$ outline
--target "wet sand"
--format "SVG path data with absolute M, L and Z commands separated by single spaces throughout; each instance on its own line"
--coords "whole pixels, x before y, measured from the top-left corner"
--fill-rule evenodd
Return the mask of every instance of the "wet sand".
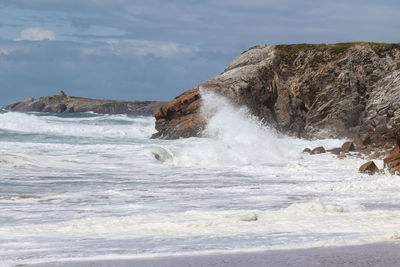
M 188 266 L 192 267 L 207 266 L 285 266 L 307 267 L 332 266 L 364 266 L 382 266 L 389 267 L 400 266 L 400 242 L 395 243 L 383 243 L 363 245 L 339 247 L 272 251 L 245 253 L 219 254 L 188 256 L 176 256 L 127 259 L 119 259 L 99 260 L 52 262 L 52 263 L 28 265 L 38 267 L 60 266 L 65 267 L 104 267 L 108 266 L 123 267 L 133 266 L 158 267 L 165 267 Z

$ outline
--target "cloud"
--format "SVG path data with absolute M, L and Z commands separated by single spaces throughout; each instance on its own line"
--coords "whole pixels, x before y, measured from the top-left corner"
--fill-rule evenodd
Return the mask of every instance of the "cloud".
M 103 56 L 112 54 L 118 56 L 127 56 L 136 57 L 153 56 L 163 58 L 169 58 L 180 55 L 180 56 L 194 54 L 200 51 L 200 49 L 196 47 L 187 46 L 171 42 L 163 42 L 144 40 L 135 40 L 131 39 L 127 40 L 109 39 L 102 45 L 89 47 L 82 47 L 81 52 L 86 55 L 92 55 Z
M 56 40 L 54 31 L 42 29 L 38 27 L 34 27 L 36 28 L 29 28 L 24 30 L 20 32 L 20 36 L 15 40 L 20 41 L 26 40 L 31 41 L 51 40 Z
M 27 52 L 30 50 L 27 48 L 14 46 L 4 46 L 0 45 L 0 55 L 4 55 L 6 56 L 17 51 L 22 51 Z

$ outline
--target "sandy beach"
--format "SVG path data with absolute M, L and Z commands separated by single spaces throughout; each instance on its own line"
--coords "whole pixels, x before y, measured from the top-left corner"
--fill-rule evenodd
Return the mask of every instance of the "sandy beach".
M 353 266 L 383 266 L 387 267 L 392 266 L 400 266 L 400 243 L 380 243 L 374 244 L 339 247 L 290 250 L 270 251 L 250 253 L 217 254 L 207 255 L 185 256 L 158 257 L 134 259 L 87 260 L 55 262 L 51 262 L 43 264 L 39 264 L 27 265 L 34 267 L 65 266 L 78 267 L 104 266 L 126 267 L 131 266 L 162 267 L 189 266 L 193 267 L 200 266 L 300 266 Z

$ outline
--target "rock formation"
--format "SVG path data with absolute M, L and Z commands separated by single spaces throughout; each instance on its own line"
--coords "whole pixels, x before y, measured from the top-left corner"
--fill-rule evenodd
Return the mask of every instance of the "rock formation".
M 164 106 L 159 108 L 156 112 L 155 115 L 157 121 L 156 126 L 157 133 L 153 135 L 153 138 L 176 139 L 180 137 L 189 137 L 201 135 L 201 130 L 204 126 L 204 122 L 199 113 L 201 101 L 198 87 L 195 87 L 172 100 Z
M 251 113 L 282 132 L 300 137 L 353 137 L 356 133 L 363 138 L 361 142 L 381 145 L 388 141 L 393 142 L 400 127 L 400 44 L 354 42 L 329 45 L 323 44 L 314 45 L 308 44 L 265 46 L 256 46 L 244 52 L 232 61 L 222 73 L 206 81 L 174 99 L 156 112 L 156 128 L 158 132 L 153 137 L 172 138 L 200 136 L 205 123 L 199 112 L 201 104 L 201 92 L 210 91 L 227 97 L 234 104 L 247 106 Z
M 120 114 L 137 115 L 150 116 L 154 114 L 155 110 L 167 102 L 147 101 L 126 101 L 104 100 L 100 100 L 69 96 L 67 96 L 62 90 L 59 95 L 55 95 L 37 98 L 31 98 L 10 104 L 4 107 L 4 110 L 24 112 L 43 112 L 62 113 L 85 112 L 93 112 L 101 114 Z

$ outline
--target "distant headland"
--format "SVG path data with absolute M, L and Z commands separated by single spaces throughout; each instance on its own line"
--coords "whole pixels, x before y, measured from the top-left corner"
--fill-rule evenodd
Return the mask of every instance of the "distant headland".
M 92 99 L 79 97 L 69 96 L 62 90 L 58 95 L 54 95 L 36 98 L 30 98 L 12 103 L 2 108 L 6 110 L 22 112 L 40 112 L 61 113 L 92 112 L 100 114 L 125 114 L 139 116 L 152 116 L 157 108 L 167 103 L 166 102 L 156 101 L 125 101 Z

